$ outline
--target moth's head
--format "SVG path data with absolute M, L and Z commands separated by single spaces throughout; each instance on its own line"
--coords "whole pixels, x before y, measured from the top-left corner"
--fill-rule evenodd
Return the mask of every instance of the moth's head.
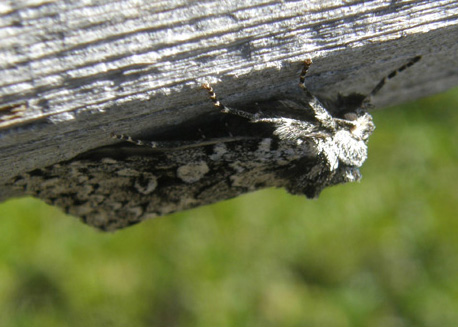
M 366 141 L 375 129 L 375 125 L 373 124 L 372 117 L 369 113 L 359 109 L 359 110 L 348 112 L 343 115 L 343 119 L 349 122 L 350 128 L 350 133 L 356 138 Z

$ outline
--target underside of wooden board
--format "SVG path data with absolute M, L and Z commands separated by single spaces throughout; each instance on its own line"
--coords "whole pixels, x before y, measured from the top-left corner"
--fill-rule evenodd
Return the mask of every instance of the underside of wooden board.
M 90 5 L 85 1 L 6 1 L 0 5 L 0 146 L 0 184 L 18 174 L 69 159 L 95 148 L 115 143 L 110 133 L 126 133 L 137 136 L 168 128 L 214 110 L 200 84 L 210 82 L 225 103 L 234 106 L 275 98 L 303 96 L 298 87 L 298 78 L 304 59 L 311 58 L 313 62 L 306 81 L 307 88 L 331 105 L 339 94 L 367 94 L 383 76 L 417 56 L 423 57 L 412 69 L 389 82 L 373 101 L 376 107 L 391 105 L 440 92 L 458 84 L 458 4 L 455 0 L 421 1 L 272 1 L 99 1 Z M 0 189 L 0 198 L 10 197 L 9 191 Z

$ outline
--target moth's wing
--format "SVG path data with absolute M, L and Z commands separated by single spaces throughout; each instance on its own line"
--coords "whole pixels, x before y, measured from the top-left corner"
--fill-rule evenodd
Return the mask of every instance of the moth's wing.
M 99 157 L 93 152 L 85 158 L 62 163 L 31 172 L 15 179 L 12 183 L 16 189 L 21 189 L 23 193 L 37 197 L 52 205 L 62 208 L 65 212 L 82 218 L 85 223 L 104 230 L 114 230 L 134 224 L 146 219 L 192 208 L 228 199 L 247 192 L 270 186 L 283 186 L 275 176 L 276 162 L 259 158 L 259 139 L 225 143 L 171 152 L 150 152 L 139 155 L 115 156 L 108 158 Z M 105 147 L 103 154 L 115 151 Z

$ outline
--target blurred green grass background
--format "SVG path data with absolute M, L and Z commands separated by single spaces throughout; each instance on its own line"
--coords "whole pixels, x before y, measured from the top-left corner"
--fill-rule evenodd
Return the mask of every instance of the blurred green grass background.
M 283 190 L 266 190 L 221 203 L 145 222 L 113 234 L 101 233 L 41 202 L 30 198 L 8 201 L 0 206 L 0 326 L 253 326 L 320 326 L 333 327 L 356 326 L 392 327 L 415 326 L 458 326 L 458 95 L 456 89 L 440 95 L 373 113 L 377 128 L 370 141 L 368 160 L 362 169 L 364 177 L 361 183 L 342 185 L 324 191 L 319 200 L 312 201 L 286 194 Z

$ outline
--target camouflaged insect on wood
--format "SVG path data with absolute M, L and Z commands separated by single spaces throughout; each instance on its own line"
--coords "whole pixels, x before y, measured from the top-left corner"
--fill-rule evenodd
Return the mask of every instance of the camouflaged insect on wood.
M 374 129 L 372 118 L 366 111 L 370 104 L 370 100 L 382 87 L 387 79 L 418 61 L 421 57 L 416 57 L 380 81 L 368 96 L 362 98 L 358 108 L 339 117 L 333 117 L 317 98 L 308 91 L 304 84 L 305 75 L 312 61 L 307 59 L 300 78 L 300 85 L 304 91 L 304 101 L 283 99 L 257 103 L 239 108 L 226 107 L 217 98 L 211 85 L 203 84 L 218 112 L 204 119 L 195 121 L 156 136 L 151 140 L 137 140 L 125 135 L 112 136 L 125 142 L 92 150 L 71 160 L 33 171 L 13 179 L 10 184 L 19 191 L 42 199 L 48 203 L 62 208 L 68 213 L 82 218 L 85 223 L 106 230 L 114 230 L 134 224 L 148 218 L 165 215 L 235 197 L 242 194 L 268 187 L 281 187 L 293 194 L 304 195 L 310 198 L 317 197 L 325 187 L 342 183 L 360 180 L 359 168 L 367 158 L 367 141 Z

